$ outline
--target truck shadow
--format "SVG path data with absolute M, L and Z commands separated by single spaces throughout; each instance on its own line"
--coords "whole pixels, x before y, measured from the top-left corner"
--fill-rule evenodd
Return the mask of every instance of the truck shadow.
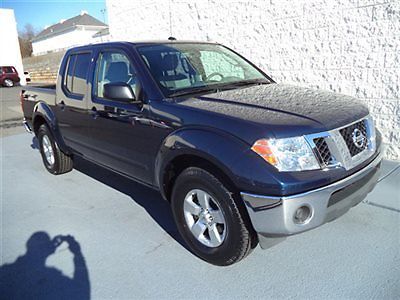
M 144 208 L 147 212 L 159 225 L 165 232 L 186 249 L 191 252 L 181 237 L 173 220 L 171 208 L 168 202 L 163 199 L 159 192 L 102 167 L 97 165 L 78 156 L 74 156 L 74 169 L 116 190 L 129 196 L 138 204 Z M 37 150 L 40 148 L 36 137 L 32 138 L 31 148 Z
M 26 253 L 18 257 L 15 262 L 0 267 L 0 299 L 67 299 L 90 299 L 90 286 L 89 275 L 83 255 L 82 255 L 79 243 L 71 235 L 63 236 L 58 236 L 52 240 L 45 231 L 39 231 L 32 234 L 26 244 Z M 69 246 L 69 250 L 73 255 L 74 272 L 72 278 L 66 276 L 59 270 L 53 267 L 46 266 L 46 259 L 53 254 L 62 242 L 66 242 Z
M 171 208 L 168 202 L 163 199 L 159 192 L 111 171 L 86 160 L 78 156 L 74 156 L 74 169 L 114 189 L 131 197 L 133 201 L 134 201 L 145 209 L 150 216 L 154 219 L 163 230 L 186 249 L 190 251 L 180 235 L 173 219 Z

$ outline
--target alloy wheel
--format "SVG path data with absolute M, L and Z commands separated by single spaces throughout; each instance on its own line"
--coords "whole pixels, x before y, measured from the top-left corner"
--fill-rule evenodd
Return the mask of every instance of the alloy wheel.
M 4 82 L 4 84 L 8 87 L 12 87 L 14 85 L 13 81 L 9 79 L 5 79 Z
M 183 210 L 186 223 L 190 231 L 197 240 L 204 245 L 213 248 L 220 246 L 225 239 L 227 230 L 226 223 L 223 213 L 218 204 L 212 196 L 206 192 L 200 189 L 195 189 L 190 191 L 185 197 Z
M 47 135 L 43 135 L 42 140 L 42 148 L 45 158 L 47 162 L 50 166 L 53 166 L 55 162 L 55 157 L 53 148 L 50 140 L 48 136 Z

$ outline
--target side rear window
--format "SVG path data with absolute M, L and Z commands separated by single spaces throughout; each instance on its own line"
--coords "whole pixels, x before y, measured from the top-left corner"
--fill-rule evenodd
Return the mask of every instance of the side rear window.
M 67 68 L 64 85 L 69 92 L 72 92 L 72 80 L 76 56 L 77 55 L 71 55 L 68 60 L 67 67 Z
M 91 53 L 82 53 L 80 54 L 73 54 L 69 56 L 67 66 L 66 73 L 64 81 L 64 86 L 68 92 L 79 95 L 84 95 L 86 91 L 86 80 L 89 67 L 91 59 Z

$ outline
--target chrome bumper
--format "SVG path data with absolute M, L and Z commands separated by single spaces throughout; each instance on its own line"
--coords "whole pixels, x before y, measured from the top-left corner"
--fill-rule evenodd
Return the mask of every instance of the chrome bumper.
M 354 174 L 348 177 L 327 186 L 303 193 L 284 197 L 272 197 L 241 193 L 254 228 L 258 234 L 264 237 L 284 237 L 306 231 L 312 229 L 337 218 L 342 215 L 355 205 L 362 201 L 375 186 L 378 180 L 382 154 L 380 153 L 370 164 Z M 309 218 L 302 224 L 296 223 L 294 217 L 297 209 L 303 206 L 309 207 L 311 213 Z

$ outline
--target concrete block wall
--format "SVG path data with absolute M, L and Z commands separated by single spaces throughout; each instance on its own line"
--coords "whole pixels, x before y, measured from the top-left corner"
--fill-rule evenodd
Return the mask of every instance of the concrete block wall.
M 210 40 L 220 42 L 236 50 L 257 64 L 277 81 L 333 91 L 353 96 L 368 105 L 384 138 L 386 145 L 386 158 L 400 161 L 400 0 L 393 1 L 377 0 L 272 0 L 268 1 L 256 0 L 252 1 L 180 0 L 159 1 L 149 0 L 106 0 L 111 36 L 113 40 L 165 39 L 172 35 L 179 39 Z
M 22 61 L 25 71 L 29 72 L 30 77 L 31 79 L 31 83 L 55 83 L 57 76 L 59 67 L 62 59 L 66 51 L 60 51 L 58 52 L 48 53 L 43 55 L 28 57 L 24 58 Z

